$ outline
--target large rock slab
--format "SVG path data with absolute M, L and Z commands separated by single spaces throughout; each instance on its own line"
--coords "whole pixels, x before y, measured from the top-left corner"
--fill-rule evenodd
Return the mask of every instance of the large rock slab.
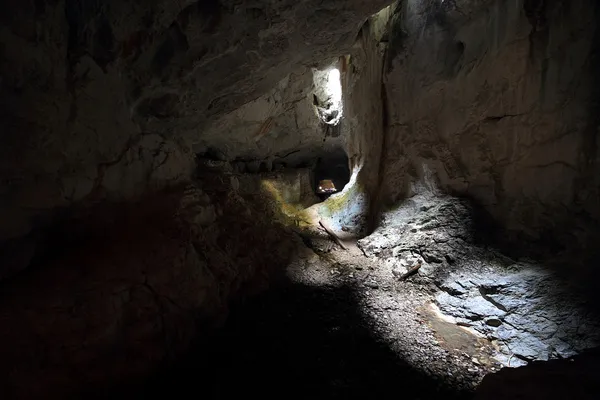
M 465 200 L 422 194 L 414 196 L 395 209 L 384 213 L 380 227 L 371 235 L 358 242 L 364 253 L 379 260 L 383 272 L 400 278 L 412 267 L 419 264 L 420 268 L 411 280 L 435 291 L 435 306 L 452 322 L 468 328 L 474 333 L 493 342 L 498 350 L 496 357 L 504 366 L 519 366 L 533 361 L 569 357 L 600 344 L 600 320 L 593 302 L 581 288 L 556 272 L 570 267 L 569 259 L 556 264 L 543 260 L 513 259 L 502 254 L 487 242 L 474 222 L 472 209 Z
M 441 311 L 455 318 L 459 322 L 470 326 L 490 339 L 496 341 L 503 355 L 498 357 L 503 364 L 514 366 L 537 360 L 544 361 L 553 358 L 568 358 L 584 350 L 597 346 L 600 342 L 600 324 L 586 303 L 577 292 L 540 265 L 530 265 L 518 263 L 505 270 L 491 267 L 480 273 L 461 272 L 452 274 L 440 286 L 445 291 L 437 295 L 436 301 Z M 455 285 L 462 289 L 454 290 Z

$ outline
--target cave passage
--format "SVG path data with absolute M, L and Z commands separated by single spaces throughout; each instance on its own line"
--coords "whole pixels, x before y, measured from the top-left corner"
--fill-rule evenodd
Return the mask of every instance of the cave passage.
M 315 192 L 324 200 L 332 194 L 343 190 L 350 180 L 350 170 L 348 157 L 343 149 L 338 149 L 337 151 L 333 151 L 324 155 L 318 159 L 314 171 L 313 187 Z M 323 183 L 324 180 L 330 180 L 334 190 L 330 191 L 320 190 L 320 187 L 325 187 L 327 183 Z

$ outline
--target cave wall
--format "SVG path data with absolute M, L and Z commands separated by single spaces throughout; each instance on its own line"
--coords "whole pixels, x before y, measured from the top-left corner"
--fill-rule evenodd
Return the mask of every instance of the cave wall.
M 275 222 L 277 216 L 269 205 L 270 194 L 260 189 L 260 176 L 246 176 L 249 181 L 242 185 L 235 176 L 214 171 L 202 173 L 203 186 L 188 184 L 145 196 L 135 203 L 105 204 L 79 210 L 78 215 L 55 226 L 43 254 L 25 271 L 0 283 L 0 385 L 4 398 L 68 398 L 95 397 L 118 384 L 133 389 L 148 376 L 182 357 L 192 344 L 224 322 L 231 302 L 265 290 L 279 276 L 294 256 L 298 241 L 287 228 Z
M 234 148 L 239 144 L 235 128 L 226 136 L 220 118 L 250 109 L 270 96 L 285 95 L 292 105 L 310 89 L 308 70 L 349 51 L 364 20 L 390 2 L 351 0 L 302 2 L 266 0 L 249 1 L 83 1 L 69 0 L 22 1 L 8 0 L 0 16 L 0 259 L 0 385 L 11 398 L 69 397 L 135 377 L 142 377 L 185 352 L 193 337 L 211 330 L 225 317 L 228 302 L 263 289 L 288 263 L 298 244 L 272 213 L 270 193 L 244 190 L 245 183 L 230 170 L 197 170 L 195 152 L 218 146 L 220 137 L 227 137 Z M 263 158 L 265 146 L 293 146 L 294 111 L 275 121 L 287 142 L 272 136 L 241 157 Z M 261 188 L 261 176 L 246 176 L 249 188 Z M 300 133 L 315 130 L 309 123 Z
M 353 167 L 361 168 L 360 180 L 366 192 L 371 193 L 376 191 L 378 185 L 379 163 L 383 141 L 383 128 L 384 108 L 382 79 L 384 57 L 386 49 L 386 44 L 382 39 L 386 31 L 391 9 L 385 8 L 368 20 L 361 30 L 360 34 L 347 63 L 344 86 L 344 98 L 346 115 L 344 128 L 347 139 L 347 151 Z
M 278 166 L 296 167 L 313 163 L 318 157 L 343 147 L 339 130 L 328 129 L 320 120 L 314 104 L 313 94 L 317 93 L 319 88 L 315 86 L 313 68 L 301 67 L 281 80 L 267 93 L 231 112 L 218 117 L 214 122 L 209 123 L 198 138 L 198 142 L 193 144 L 193 151 L 201 154 L 208 151 L 220 159 L 234 161 L 239 171 L 256 172 L 261 163 L 269 171 Z M 320 63 L 326 70 L 336 65 L 335 58 L 328 62 Z
M 306 208 L 320 201 L 315 193 L 314 182 L 314 170 L 307 168 L 293 168 L 280 171 L 262 174 L 260 177 L 260 185 L 269 189 L 274 196 L 274 200 L 278 202 L 277 207 L 281 207 L 284 204 L 301 209 Z M 260 186 L 255 187 L 246 183 L 245 187 L 249 190 L 256 191 L 261 189 Z M 242 181 L 252 180 L 257 181 L 251 177 L 242 177 Z
M 35 1 L 10 0 L 4 3 L 0 24 L 0 121 L 3 127 L 0 139 L 0 241 L 25 235 L 39 227 L 50 224 L 58 211 L 84 201 L 133 199 L 147 191 L 189 180 L 193 165 L 192 145 L 199 142 L 206 123 L 263 95 L 292 72 L 303 66 L 312 66 L 337 55 L 354 42 L 356 33 L 366 17 L 385 6 L 386 0 L 368 1 L 350 0 L 305 2 L 262 0 L 243 2 L 228 0 L 193 1 L 139 0 L 79 1 L 75 0 Z
M 405 0 L 396 5 L 391 24 L 390 47 L 386 61 L 385 86 L 388 108 L 381 201 L 388 207 L 417 191 L 415 183 L 427 181 L 430 190 L 440 190 L 472 198 L 509 232 L 520 232 L 532 238 L 554 237 L 558 242 L 583 244 L 598 233 L 600 186 L 598 143 L 599 134 L 598 125 L 598 4 L 594 1 L 525 0 L 507 1 L 486 0 L 426 1 Z
M 0 343 L 2 384 L 15 396 L 37 397 L 99 386 L 140 375 L 184 352 L 192 337 L 219 323 L 231 299 L 261 290 L 294 253 L 295 243 L 268 208 L 267 194 L 255 194 L 262 184 L 260 175 L 239 178 L 232 171 L 196 172 L 195 153 L 208 151 L 222 160 L 263 160 L 269 163 L 297 148 L 312 156 L 322 133 L 311 100 L 312 71 L 337 58 L 342 75 L 344 114 L 339 137 L 326 138 L 325 147 L 344 145 L 353 168 L 352 185 L 320 206 L 336 228 L 365 229 L 364 218 L 421 190 L 441 190 L 473 198 L 506 228 L 535 237 L 548 232 L 566 240 L 584 240 L 600 221 L 598 164 L 597 37 L 598 4 L 591 0 L 445 0 L 403 0 L 363 22 L 390 1 L 196 1 L 9 1 L 0 17 L 0 264 L 0 325 Z

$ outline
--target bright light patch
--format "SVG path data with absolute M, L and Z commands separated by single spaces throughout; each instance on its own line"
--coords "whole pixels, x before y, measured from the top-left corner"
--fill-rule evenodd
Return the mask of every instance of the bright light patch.
M 334 68 L 329 71 L 328 75 L 327 84 L 327 89 L 328 93 L 331 97 L 332 102 L 341 104 L 342 98 L 342 88 L 340 78 L 340 71 L 336 68 Z
M 341 75 L 339 69 L 335 68 L 319 71 L 313 68 L 314 94 L 314 104 L 316 108 L 316 112 L 321 120 L 326 124 L 335 126 L 339 124 L 342 118 L 343 110 L 342 94 Z

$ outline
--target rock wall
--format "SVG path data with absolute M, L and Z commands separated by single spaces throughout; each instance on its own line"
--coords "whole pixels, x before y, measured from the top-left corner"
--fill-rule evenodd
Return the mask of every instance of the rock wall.
M 312 170 L 305 168 L 298 168 L 275 172 L 260 175 L 260 185 L 269 190 L 277 204 L 277 208 L 283 205 L 287 205 L 298 208 L 300 210 L 308 207 L 320 201 L 315 192 L 313 178 L 314 174 Z M 251 185 L 246 182 L 245 186 L 250 192 L 260 190 L 260 186 Z M 256 182 L 257 180 L 251 176 L 242 177 L 242 182 L 250 180 Z
M 133 383 L 181 356 L 193 340 L 215 328 L 227 317 L 228 304 L 233 300 L 264 290 L 283 270 L 294 254 L 297 241 L 287 229 L 273 221 L 276 217 L 267 205 L 268 194 L 255 189 L 252 194 L 239 192 L 236 178 L 217 173 L 202 174 L 203 187 L 188 185 L 150 196 L 135 204 L 102 205 L 92 210 L 81 210 L 81 214 L 54 228 L 52 238 L 28 270 L 2 283 L 0 293 L 0 385 L 4 398 L 73 398 L 96 396 L 112 385 Z
M 317 113 L 313 98 L 317 90 L 313 81 L 314 72 L 312 68 L 302 67 L 279 82 L 267 93 L 231 112 L 221 116 L 209 124 L 193 145 L 194 153 L 206 153 L 218 159 L 234 161 L 239 171 L 258 172 L 261 166 L 263 170 L 270 171 L 278 166 L 296 167 L 313 163 L 319 157 L 343 147 L 340 134 L 322 123 Z M 323 64 L 326 69 L 335 64 L 335 60 Z
M 296 246 L 269 207 L 273 200 L 259 191 L 240 193 L 240 180 L 224 170 L 208 173 L 196 171 L 195 151 L 218 152 L 222 140 L 238 151 L 235 157 L 269 158 L 270 154 L 300 146 L 294 135 L 317 137 L 316 125 L 296 126 L 295 116 L 311 111 L 309 71 L 349 51 L 365 18 L 385 6 L 390 0 L 290 1 L 261 0 L 251 1 L 216 0 L 200 1 L 78 0 L 8 1 L 0 17 L 0 318 L 0 385 L 10 397 L 26 398 L 67 397 L 144 374 L 184 352 L 192 338 L 219 323 L 230 300 L 260 290 L 286 265 Z M 282 116 L 273 131 L 264 130 L 264 140 L 248 150 L 233 128 L 226 134 L 221 116 L 251 115 L 261 128 L 264 114 L 253 115 L 254 106 L 281 94 L 279 105 L 302 103 L 291 113 L 282 107 L 265 118 Z M 257 189 L 261 187 L 260 175 L 247 177 Z
M 118 0 L 81 2 L 76 0 L 34 1 L 6 1 L 0 19 L 0 121 L 2 125 L 0 140 L 0 240 L 23 236 L 38 227 L 48 224 L 58 209 L 92 198 L 130 198 L 144 191 L 189 179 L 192 165 L 191 144 L 199 142 L 206 122 L 258 98 L 299 67 L 316 65 L 350 47 L 363 20 L 390 1 L 310 1 L 306 2 L 263 0 L 240 2 L 231 0 L 185 1 L 156 1 Z
M 598 141 L 598 67 L 599 57 L 598 25 L 599 7 L 596 1 L 523 0 L 507 1 L 485 0 L 428 1 L 406 0 L 397 4 L 393 17 L 385 79 L 388 107 L 382 201 L 389 206 L 414 193 L 416 181 L 430 181 L 430 187 L 473 198 L 509 231 L 519 231 L 532 238 L 554 237 L 558 243 L 574 242 L 584 247 L 585 240 L 598 234 L 600 187 Z

